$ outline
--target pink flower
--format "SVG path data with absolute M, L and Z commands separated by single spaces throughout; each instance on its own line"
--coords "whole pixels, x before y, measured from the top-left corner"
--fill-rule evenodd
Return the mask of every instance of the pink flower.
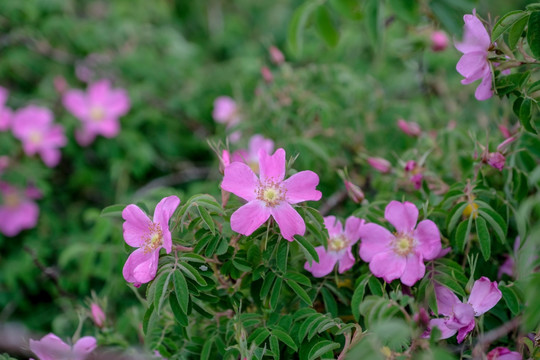
M 268 83 L 269 84 L 273 82 L 273 76 L 271 71 L 267 66 L 263 66 L 261 69 L 261 74 L 266 83 Z
M 106 315 L 105 314 L 99 305 L 95 303 L 91 303 L 91 312 L 92 318 L 94 322 L 97 326 L 101 328 L 104 324 L 106 319 Z
M 365 221 L 352 216 L 347 219 L 344 231 L 340 221 L 333 216 L 324 217 L 324 223 L 329 235 L 328 244 L 328 250 L 321 246 L 315 248 L 319 258 L 319 262 L 313 262 L 310 266 L 309 261 L 305 263 L 304 268 L 312 273 L 313 277 L 322 277 L 331 273 L 335 265 L 339 262 L 338 272 L 341 274 L 349 269 L 354 265 L 355 261 L 352 251 L 352 247 L 359 239 L 359 230 Z
M 496 347 L 487 354 L 487 360 L 522 360 L 522 357 L 520 353 L 514 351 L 510 351 L 508 348 L 502 347 Z
M 421 187 L 423 179 L 422 168 L 423 167 L 419 166 L 417 162 L 413 160 L 409 160 L 406 164 L 404 168 L 404 169 L 406 173 L 408 177 L 409 175 L 409 180 L 414 186 L 416 190 L 419 190 Z
M 372 223 L 364 224 L 359 232 L 362 240 L 360 244 L 360 257 L 365 261 L 370 263 L 369 268 L 374 275 L 382 278 L 387 282 L 400 278 L 403 284 L 411 286 L 424 276 L 425 272 L 424 260 L 434 260 L 441 251 L 440 233 L 436 225 L 430 220 L 424 220 L 416 225 L 418 217 L 418 209 L 414 204 L 407 202 L 390 201 L 385 210 L 385 218 L 396 228 L 396 234 L 392 233 L 382 226 Z
M 45 164 L 49 167 L 54 167 L 60 162 L 61 154 L 58 148 L 65 146 L 67 142 L 62 125 L 53 125 L 53 113 L 48 109 L 36 106 L 30 105 L 15 112 L 12 121 L 12 130 L 15 137 L 22 141 L 23 148 L 26 154 L 30 156 L 39 153 Z
M 465 338 L 475 327 L 475 318 L 483 314 L 495 306 L 502 297 L 502 294 L 496 282 L 491 282 L 487 277 L 481 277 L 479 280 L 475 281 L 468 300 L 466 303 L 460 302 L 456 295 L 446 287 L 439 285 L 435 285 L 435 291 L 439 315 L 444 315 L 445 318 L 432 319 L 430 322 L 430 328 L 437 327 L 442 331 L 441 339 L 445 339 L 451 337 L 457 332 L 457 340 L 460 344 Z
M 271 59 L 275 64 L 280 65 L 280 64 L 284 63 L 285 59 L 283 54 L 277 47 L 273 46 L 272 45 L 269 49 L 269 51 Z
M 390 162 L 385 159 L 376 157 L 369 157 L 367 160 L 368 164 L 376 170 L 382 173 L 389 173 L 391 170 L 391 166 Z
M 414 137 L 418 137 L 421 133 L 421 129 L 418 123 L 414 122 L 408 122 L 403 119 L 398 119 L 397 124 L 400 129 L 407 135 Z
M 264 138 L 262 135 L 257 134 L 252 136 L 249 142 L 248 150 L 239 150 L 233 153 L 232 160 L 246 163 L 257 175 L 259 172 L 259 152 L 262 148 L 268 154 L 272 153 L 274 147 L 274 143 L 272 140 Z
M 505 153 L 507 152 L 511 144 L 517 140 L 517 138 L 516 136 L 512 136 L 507 138 L 497 146 L 497 151 L 504 154 Z
M 239 112 L 235 101 L 231 98 L 227 96 L 221 96 L 216 98 L 214 102 L 214 107 L 212 115 L 215 121 L 219 123 L 223 123 L 230 127 L 235 125 L 240 122 Z
M 132 204 L 127 206 L 122 212 L 122 216 L 125 221 L 123 225 L 123 236 L 127 244 L 138 249 L 131 253 L 126 262 L 123 269 L 123 275 L 126 281 L 132 283 L 137 287 L 154 279 L 156 275 L 159 257 L 159 252 L 162 247 L 169 254 L 172 248 L 172 242 L 171 233 L 169 229 L 169 221 L 181 201 L 178 197 L 173 195 L 163 199 L 157 204 L 152 221 L 138 206 Z
M 365 196 L 363 192 L 360 187 L 356 185 L 349 181 L 345 180 L 344 183 L 349 197 L 352 201 L 356 203 L 360 203 L 364 200 Z
M 431 48 L 434 52 L 438 52 L 443 51 L 447 48 L 449 42 L 448 37 L 444 31 L 437 30 L 432 32 L 430 37 L 431 41 Z
M 318 201 L 323 194 L 315 189 L 320 179 L 313 171 L 301 171 L 284 180 L 286 169 L 285 151 L 280 148 L 272 155 L 267 154 L 265 150 L 259 150 L 259 160 L 260 178 L 258 178 L 249 166 L 240 162 L 234 162 L 225 169 L 225 173 L 221 188 L 244 199 L 248 202 L 233 213 L 231 217 L 231 230 L 247 236 L 251 234 L 272 216 L 279 226 L 282 236 L 289 241 L 294 241 L 293 235 L 305 235 L 305 222 L 299 214 L 291 205 L 306 201 Z
M 502 154 L 498 152 L 492 152 L 494 153 L 489 153 L 486 160 L 487 164 L 500 171 L 502 171 L 504 167 L 505 163 L 505 156 Z
M 96 348 L 97 344 L 95 337 L 88 336 L 80 338 L 72 347 L 65 343 L 58 337 L 50 332 L 39 341 L 30 339 L 29 343 L 31 351 L 41 360 L 85 360 L 91 352 Z
M 481 83 L 477 88 L 475 94 L 476 99 L 481 101 L 486 100 L 492 97 L 493 93 L 491 89 L 492 83 L 492 77 L 490 64 L 488 60 L 488 52 L 491 45 L 490 36 L 479 19 L 475 15 L 475 11 L 472 15 L 464 15 L 465 26 L 463 42 L 455 44 L 456 49 L 464 54 L 459 61 L 456 67 L 457 71 L 466 78 L 461 81 L 462 84 L 469 84 L 477 80 L 482 79 Z
M 502 265 L 500 267 L 498 273 L 498 279 L 501 279 L 502 275 L 502 274 L 506 274 L 511 277 L 513 278 L 516 274 L 515 269 L 515 263 L 514 258 L 517 257 L 518 252 L 520 247 L 520 238 L 518 235 L 515 240 L 513 250 L 513 254 L 508 254 L 506 255 L 506 259 Z
M 36 226 L 39 214 L 39 208 L 36 203 L 32 199 L 39 198 L 38 194 L 31 192 L 23 193 L 16 188 L 4 182 L 0 182 L 0 193 L 2 201 L 0 205 L 0 232 L 7 236 L 12 237 L 16 235 L 24 229 L 30 229 Z
M 0 86 L 0 131 L 5 131 L 9 129 L 11 122 L 12 116 L 12 112 L 9 108 L 5 106 L 9 93 L 10 92 L 6 89 Z
M 82 129 L 77 130 L 75 135 L 78 142 L 81 146 L 86 146 L 93 142 L 97 135 L 102 135 L 108 138 L 116 137 L 120 129 L 119 118 L 127 113 L 130 107 L 130 102 L 127 93 L 124 89 L 113 89 L 109 80 L 101 80 L 88 86 L 86 94 L 80 90 L 68 90 L 63 97 L 63 103 L 67 110 L 82 122 Z
M 4 170 L 8 168 L 10 163 L 10 159 L 9 157 L 4 155 L 5 156 L 0 156 L 0 174 L 1 176 L 4 171 Z

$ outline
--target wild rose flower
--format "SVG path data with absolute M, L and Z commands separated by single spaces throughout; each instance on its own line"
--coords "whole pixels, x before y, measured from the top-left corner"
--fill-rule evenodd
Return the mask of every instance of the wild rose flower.
M 383 158 L 373 157 L 369 157 L 367 160 L 368 164 L 376 170 L 382 173 L 389 173 L 391 170 L 391 163 L 385 159 Z
M 65 343 L 57 336 L 51 333 L 38 340 L 29 339 L 30 350 L 41 360 L 85 360 L 91 352 L 96 348 L 97 344 L 95 337 L 88 336 L 80 338 L 72 347 Z
M 5 131 L 9 129 L 11 122 L 12 115 L 13 115 L 11 110 L 7 107 L 5 105 L 9 94 L 8 90 L 0 86 L 0 131 Z
M 439 315 L 444 315 L 445 318 L 432 319 L 430 322 L 430 329 L 435 326 L 439 328 L 442 334 L 440 339 L 446 339 L 458 333 L 457 338 L 458 343 L 461 343 L 465 338 L 475 327 L 475 318 L 483 314 L 495 306 L 502 297 L 502 293 L 498 288 L 497 282 L 491 282 L 487 277 L 482 277 L 474 283 L 474 284 L 467 302 L 462 303 L 452 291 L 445 287 L 440 285 L 435 285 L 435 293 Z
M 421 133 L 421 129 L 418 123 L 414 122 L 408 122 L 403 119 L 398 119 L 397 124 L 401 131 L 410 136 L 415 137 L 419 136 Z
M 364 200 L 365 196 L 363 192 L 360 187 L 356 185 L 349 181 L 345 180 L 344 183 L 349 197 L 352 201 L 356 203 L 360 203 Z
M 225 96 L 221 96 L 216 98 L 214 102 L 214 107 L 212 115 L 216 122 L 225 124 L 229 127 L 238 124 L 240 120 L 238 108 L 236 103 L 231 97 Z
M 262 135 L 257 134 L 252 136 L 249 142 L 248 150 L 239 150 L 233 153 L 232 160 L 246 163 L 257 175 L 259 172 L 259 152 L 261 149 L 269 154 L 273 152 L 274 147 L 274 143 L 272 140 L 264 138 Z
M 502 347 L 496 347 L 487 354 L 487 360 L 522 360 L 522 357 L 520 353 L 513 351 L 509 350 L 508 348 Z
M 92 303 L 90 308 L 92 317 L 93 322 L 94 321 L 95 325 L 99 327 L 100 329 L 104 325 L 106 318 L 105 314 L 99 305 L 95 303 Z
M 355 264 L 355 259 L 352 253 L 352 247 L 359 239 L 359 230 L 365 221 L 352 216 L 347 219 L 344 230 L 341 222 L 333 216 L 324 217 L 324 223 L 329 235 L 327 250 L 324 246 L 319 246 L 315 248 L 319 258 L 319 262 L 305 263 L 304 267 L 307 271 L 311 272 L 314 277 L 322 277 L 330 274 L 339 261 L 339 266 L 338 271 L 340 274 L 350 269 Z
M 360 230 L 361 241 L 359 254 L 363 261 L 369 262 L 369 268 L 376 277 L 381 277 L 388 283 L 399 278 L 404 285 L 411 286 L 424 276 L 425 272 L 424 260 L 434 260 L 441 251 L 440 233 L 436 225 L 430 220 L 424 220 L 417 224 L 419 211 L 414 204 L 407 202 L 390 201 L 385 210 L 385 218 L 396 228 L 396 233 L 393 234 L 385 228 L 377 224 L 369 223 L 362 226 Z
M 37 223 L 39 215 L 39 208 L 36 203 L 32 200 L 40 197 L 40 194 L 32 191 L 24 193 L 18 189 L 4 182 L 0 182 L 0 197 L 2 201 L 0 204 L 0 232 L 9 237 L 15 236 L 23 230 L 35 227 Z
M 164 248 L 166 253 L 170 253 L 172 248 L 172 242 L 171 233 L 169 229 L 169 221 L 171 217 L 180 203 L 180 199 L 173 195 L 163 199 L 157 204 L 152 221 L 138 206 L 132 204 L 128 205 L 122 212 L 122 216 L 125 221 L 123 225 L 123 236 L 127 244 L 138 249 L 131 253 L 126 262 L 123 269 L 123 275 L 126 281 L 132 283 L 137 287 L 154 279 L 156 275 L 160 249 Z
M 120 125 L 119 118 L 127 113 L 130 107 L 130 102 L 127 93 L 124 89 L 113 89 L 109 80 L 101 80 L 88 86 L 87 93 L 80 90 L 68 90 L 63 97 L 63 103 L 67 110 L 82 122 L 82 129 L 76 131 L 76 139 L 81 146 L 86 146 L 93 142 L 96 136 L 99 135 L 109 138 L 115 137 L 120 131 Z
M 276 47 L 275 46 L 271 46 L 269 49 L 270 56 L 272 61 L 273 62 L 277 65 L 281 65 L 285 60 L 283 53 Z
M 41 107 L 30 105 L 15 112 L 12 119 L 12 129 L 14 136 L 22 142 L 24 152 L 29 156 L 39 153 L 45 164 L 49 167 L 54 167 L 59 163 L 61 156 L 59 148 L 65 146 L 67 142 L 62 125 L 53 125 L 53 114 L 49 109 Z
M 431 44 L 431 48 L 434 52 L 438 52 L 443 51 L 447 48 L 449 42 L 448 37 L 444 31 L 436 30 L 431 33 L 431 38 L 430 36 Z
M 475 10 L 472 15 L 465 15 L 464 18 L 465 25 L 463 42 L 455 44 L 456 49 L 464 54 L 459 61 L 456 67 L 457 71 L 466 78 L 461 81 L 462 84 L 469 84 L 477 80 L 482 79 L 481 83 L 477 88 L 475 94 L 476 99 L 480 101 L 486 100 L 492 97 L 493 93 L 492 88 L 492 77 L 490 64 L 488 58 L 489 49 L 491 45 L 490 36 L 480 20 L 476 17 Z
M 260 174 L 258 178 L 249 166 L 240 162 L 233 162 L 225 170 L 224 178 L 221 186 L 223 190 L 230 192 L 242 198 L 248 202 L 233 213 L 231 217 L 231 227 L 233 231 L 247 236 L 251 234 L 272 216 L 276 221 L 283 237 L 289 241 L 294 241 L 293 235 L 305 235 L 305 221 L 291 205 L 306 201 L 318 201 L 322 195 L 316 188 L 320 178 L 312 171 L 301 171 L 284 180 L 286 169 L 285 151 L 280 148 L 272 155 L 267 154 L 263 149 L 259 150 L 259 166 Z

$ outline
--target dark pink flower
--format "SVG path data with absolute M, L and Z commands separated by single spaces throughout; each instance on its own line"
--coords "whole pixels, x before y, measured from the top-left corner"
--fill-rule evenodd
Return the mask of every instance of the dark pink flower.
M 312 171 L 302 171 L 297 173 L 285 180 L 286 152 L 280 148 L 272 155 L 267 154 L 263 149 L 259 150 L 259 161 L 260 179 L 249 166 L 241 162 L 233 162 L 225 170 L 224 178 L 221 186 L 223 190 L 230 192 L 242 198 L 248 202 L 233 213 L 231 217 L 231 230 L 247 236 L 251 234 L 272 216 L 279 226 L 282 236 L 289 241 L 294 241 L 293 235 L 305 235 L 305 222 L 299 214 L 291 205 L 306 201 L 318 201 L 322 195 L 316 188 L 320 178 Z
M 272 61 L 273 62 L 278 65 L 284 63 L 285 59 L 283 54 L 277 47 L 273 46 L 272 45 L 269 49 L 270 56 Z
M 96 348 L 97 344 L 95 337 L 88 336 L 80 338 L 72 347 L 67 344 L 54 334 L 50 333 L 39 340 L 30 339 L 29 343 L 31 351 L 41 360 L 85 360 L 91 352 Z
M 522 357 L 520 353 L 513 351 L 509 350 L 508 348 L 502 347 L 496 347 L 487 354 L 487 360 L 522 360 Z
M 97 326 L 101 328 L 104 325 L 106 318 L 105 314 L 99 305 L 95 303 L 92 303 L 91 306 L 90 310 L 91 310 L 92 319 L 96 325 Z
M 391 166 L 390 162 L 383 158 L 373 157 L 369 157 L 367 160 L 368 164 L 376 170 L 382 173 L 389 173 L 391 170 Z
M 172 248 L 172 242 L 171 233 L 169 229 L 169 221 L 176 209 L 180 203 L 180 199 L 173 195 L 163 199 L 157 204 L 152 221 L 138 206 L 132 204 L 127 206 L 122 212 L 122 216 L 125 221 L 123 225 L 123 236 L 127 244 L 138 249 L 131 253 L 126 262 L 123 269 L 123 275 L 126 281 L 132 283 L 137 287 L 154 279 L 156 275 L 159 257 L 159 252 L 162 247 L 169 254 Z
M 487 164 L 500 171 L 502 171 L 504 167 L 505 163 L 505 156 L 502 154 L 498 152 L 492 152 L 494 153 L 489 153 L 487 156 Z
M 458 343 L 461 343 L 470 332 L 474 329 L 475 323 L 475 318 L 483 314 L 495 306 L 502 297 L 502 294 L 496 282 L 491 282 L 487 277 L 481 277 L 479 280 L 475 281 L 468 300 L 466 303 L 462 303 L 452 291 L 445 287 L 437 284 L 435 286 L 435 291 L 439 315 L 444 315 L 446 318 L 432 319 L 430 322 L 430 328 L 437 327 L 442 331 L 441 339 L 446 339 L 458 333 L 457 338 Z
M 364 261 L 369 262 L 369 268 L 374 275 L 383 278 L 387 283 L 399 278 L 403 284 L 411 286 L 424 276 L 425 272 L 424 260 L 434 260 L 441 250 L 440 234 L 436 225 L 430 220 L 424 220 L 417 224 L 418 210 L 414 204 L 407 202 L 390 201 L 385 210 L 385 218 L 396 228 L 396 233 L 392 233 L 385 228 L 377 224 L 369 223 L 362 226 L 360 232 L 361 241 L 359 255 Z
M 127 113 L 130 107 L 130 102 L 127 93 L 124 89 L 113 89 L 109 80 L 101 80 L 88 86 L 87 93 L 80 90 L 70 90 L 66 92 L 63 98 L 63 103 L 67 110 L 82 122 L 82 128 L 76 131 L 76 138 L 80 145 L 86 146 L 93 142 L 96 136 L 99 135 L 109 138 L 115 137 L 120 130 L 120 125 L 119 118 Z
M 23 230 L 35 227 L 37 223 L 39 215 L 39 208 L 36 203 L 31 200 L 36 198 L 32 193 L 28 194 L 4 182 L 0 182 L 0 193 L 2 202 L 0 204 L 0 232 L 7 236 L 13 237 Z
M 476 99 L 481 101 L 491 98 L 493 94 L 492 87 L 492 76 L 490 64 L 488 58 L 488 54 L 491 43 L 490 36 L 480 20 L 474 15 L 465 15 L 464 18 L 465 25 L 463 42 L 455 44 L 456 49 L 464 54 L 459 61 L 456 67 L 457 71 L 464 77 L 461 84 L 469 84 L 477 80 L 482 79 L 481 83 L 477 88 L 475 94 Z
M 0 131 L 4 131 L 8 130 L 11 124 L 13 112 L 12 114 L 12 110 L 5 106 L 9 93 L 10 92 L 6 89 L 0 86 Z
M 54 167 L 59 163 L 61 156 L 59 148 L 65 146 L 67 142 L 62 125 L 53 125 L 53 114 L 49 109 L 36 106 L 30 105 L 15 112 L 12 119 L 12 129 L 14 136 L 22 142 L 23 148 L 26 154 L 30 156 L 39 153 L 45 164 L 49 167 Z
M 352 201 L 356 203 L 360 203 L 364 200 L 365 196 L 363 192 L 360 187 L 356 185 L 349 181 L 345 180 L 344 183 L 349 197 Z
M 327 250 L 323 245 L 315 248 L 319 258 L 319 262 L 305 263 L 304 267 L 307 271 L 311 272 L 314 277 L 322 277 L 331 273 L 337 263 L 339 263 L 338 273 L 342 273 L 350 269 L 355 264 L 355 259 L 352 253 L 352 247 L 359 239 L 359 230 L 365 221 L 352 216 L 347 219 L 344 230 L 340 221 L 333 216 L 324 217 L 324 223 L 329 235 Z
M 232 156 L 232 160 L 246 163 L 257 175 L 259 172 L 259 152 L 261 149 L 269 154 L 273 152 L 274 147 L 274 143 L 272 140 L 264 138 L 262 135 L 257 134 L 252 136 L 249 142 L 248 150 L 239 150 L 234 152 Z
M 421 133 L 421 129 L 418 123 L 414 122 L 408 122 L 403 119 L 398 119 L 397 124 L 400 129 L 407 135 L 414 137 L 418 137 Z
M 431 42 L 431 48 L 434 52 L 438 52 L 443 51 L 447 48 L 449 41 L 448 37 L 444 31 L 436 30 L 438 31 L 433 31 L 430 38 Z

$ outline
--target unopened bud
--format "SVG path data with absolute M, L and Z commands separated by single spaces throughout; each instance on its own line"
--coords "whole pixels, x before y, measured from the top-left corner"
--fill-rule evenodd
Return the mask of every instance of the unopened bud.
M 275 46 L 271 46 L 269 49 L 270 56 L 272 61 L 273 62 L 277 65 L 281 65 L 285 60 L 283 53 L 276 47 Z
M 104 312 L 103 311 L 100 306 L 95 303 L 91 303 L 91 312 L 92 318 L 96 326 L 100 328 L 104 325 L 106 317 Z
M 363 192 L 360 187 L 346 180 L 344 182 L 348 195 L 352 201 L 356 203 L 360 203 L 364 200 L 365 196 Z
M 431 49 L 435 52 L 444 51 L 447 47 L 449 43 L 449 41 L 448 37 L 445 32 L 441 31 L 433 31 L 431 35 Z
M 273 82 L 273 77 L 272 73 L 268 67 L 264 66 L 261 69 L 261 73 L 263 78 L 265 81 L 265 82 L 269 84 Z
M 487 157 L 487 164 L 500 171 L 502 171 L 504 167 L 505 163 L 505 156 L 498 152 L 493 152 L 495 153 L 489 153 Z
M 373 157 L 371 157 L 367 159 L 367 161 L 371 167 L 382 173 L 386 173 L 390 172 L 391 168 L 391 163 L 385 159 L 381 158 Z
M 419 136 L 421 133 L 421 129 L 419 125 L 415 122 L 408 122 L 403 119 L 398 119 L 397 124 L 400 129 L 406 134 L 410 136 L 415 137 Z
M 497 151 L 501 153 L 506 153 L 511 143 L 518 139 L 514 136 L 513 137 L 509 137 L 497 146 Z
M 56 91 L 60 94 L 62 94 L 67 90 L 68 86 L 66 81 L 64 77 L 62 76 L 56 76 L 53 81 L 54 87 Z

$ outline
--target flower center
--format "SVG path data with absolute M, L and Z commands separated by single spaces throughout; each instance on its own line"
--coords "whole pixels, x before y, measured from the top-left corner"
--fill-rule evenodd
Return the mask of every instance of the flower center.
M 280 186 L 281 184 L 270 181 L 265 184 L 260 184 L 256 191 L 257 195 L 257 199 L 265 202 L 267 206 L 271 207 L 275 207 L 284 200 L 286 191 Z
M 152 252 L 161 247 L 163 243 L 163 236 L 161 228 L 158 224 L 152 224 L 149 229 L 149 234 L 146 239 L 143 246 L 144 250 L 143 250 L 145 254 Z
M 330 238 L 329 241 L 328 246 L 328 250 L 331 251 L 338 252 L 348 247 L 349 243 L 348 239 L 343 235 L 338 235 L 338 236 Z
M 412 252 L 414 248 L 414 239 L 408 234 L 397 234 L 396 237 L 393 248 L 395 253 L 401 256 L 405 256 Z
M 34 144 L 36 145 L 42 142 L 42 136 L 40 132 L 36 131 L 32 131 L 29 136 L 29 141 Z
M 91 120 L 95 122 L 99 122 L 102 120 L 103 120 L 105 113 L 102 107 L 96 106 L 94 107 L 92 107 L 90 111 L 90 116 Z

